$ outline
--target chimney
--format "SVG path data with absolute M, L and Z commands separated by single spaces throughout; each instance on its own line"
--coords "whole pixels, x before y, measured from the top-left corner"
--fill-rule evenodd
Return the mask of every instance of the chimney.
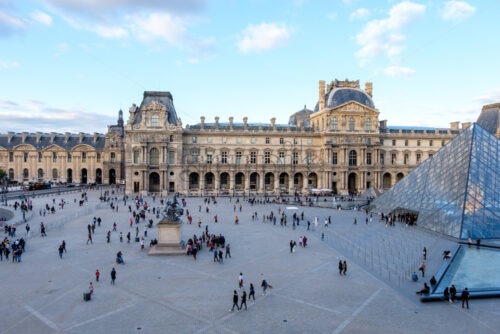
M 459 128 L 459 123 L 461 122 L 451 122 L 450 125 L 450 129 L 453 130 L 458 130 Z
M 297 126 L 302 129 L 303 125 L 303 121 L 304 120 L 300 119 L 298 120 L 297 121 Z
M 386 129 L 387 127 L 387 120 L 381 120 L 379 123 L 379 127 L 382 129 Z
M 26 138 L 28 134 L 28 132 L 22 132 L 22 143 L 25 143 Z
M 96 132 L 94 132 L 93 137 L 93 142 L 96 143 L 98 138 L 98 135 L 100 135 Z
M 50 135 L 50 142 L 53 143 L 54 141 L 54 140 L 56 133 L 55 132 L 51 132 Z
M 462 129 L 464 130 L 470 127 L 471 126 L 471 122 L 464 122 L 466 123 L 462 123 Z
M 200 118 L 200 128 L 203 129 L 204 129 L 205 119 L 204 115 L 203 117 L 202 115 Z
M 83 142 L 84 134 L 83 132 L 79 132 L 79 142 L 82 143 Z
M 325 82 L 324 80 L 320 80 L 319 83 L 319 109 L 320 111 L 325 108 Z
M 233 130 L 233 125 L 234 117 L 230 116 L 232 117 L 229 117 L 229 120 L 230 130 Z
M 8 143 L 10 143 L 12 139 L 13 135 L 14 137 L 14 132 L 8 132 Z
M 42 133 L 40 132 L 36 132 L 36 143 L 39 143 L 41 138 Z
M 371 98 L 372 96 L 373 84 L 370 82 L 366 82 L 365 85 L 365 91 Z
M 68 143 L 70 135 L 70 133 L 69 132 L 65 132 L 65 143 Z
M 215 128 L 218 129 L 219 127 L 219 118 L 217 115 L 215 118 Z
M 275 121 L 276 123 L 276 118 L 272 117 L 274 118 L 271 118 L 270 123 L 271 121 L 271 125 L 274 131 L 276 128 Z
M 243 124 L 244 130 L 247 130 L 247 123 L 248 119 L 249 118 L 245 117 L 243 119 Z

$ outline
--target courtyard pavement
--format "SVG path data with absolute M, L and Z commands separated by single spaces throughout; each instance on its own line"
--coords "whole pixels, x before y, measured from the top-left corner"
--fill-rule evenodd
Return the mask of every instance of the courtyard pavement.
M 453 242 L 435 235 L 402 225 L 387 228 L 375 217 L 367 226 L 363 212 L 301 207 L 296 210 L 286 210 L 287 205 L 268 204 L 251 206 L 242 200 L 242 212 L 233 212 L 233 205 L 228 198 L 219 198 L 217 205 L 210 204 L 207 214 L 201 198 L 187 198 L 187 208 L 193 216 L 193 225 L 183 224 L 182 233 L 184 241 L 194 234 L 200 235 L 208 223 L 210 233 L 223 234 L 231 247 L 232 258 L 225 259 L 223 264 L 213 263 L 213 255 L 204 247 L 195 261 L 191 256 L 160 257 L 147 255 L 149 240 L 156 237 L 156 228 L 149 229 L 145 250 L 141 250 L 138 243 L 119 243 L 119 232 L 135 234 L 136 225 L 129 227 L 130 213 L 119 200 L 119 211 L 115 212 L 98 200 L 99 191 L 90 191 L 88 203 L 81 207 L 73 201 L 80 193 L 63 194 L 69 205 L 52 215 L 40 218 L 38 209 L 56 197 L 56 204 L 62 196 L 48 196 L 34 199 L 34 215 L 30 222 L 32 233 L 21 263 L 0 262 L 0 333 L 269 333 L 498 333 L 500 328 L 499 299 L 472 300 L 469 311 L 462 309 L 458 303 L 420 303 L 415 293 L 424 282 L 412 283 L 408 277 L 421 261 L 423 245 L 428 249 L 428 278 L 440 268 L 442 250 L 453 247 Z M 233 290 L 238 290 L 238 276 L 241 271 L 244 276 L 246 292 L 251 282 L 256 288 L 256 301 L 249 301 L 247 311 L 230 312 Z M 277 211 L 278 206 L 288 215 L 287 227 L 280 227 L 278 214 L 277 225 L 262 222 L 262 216 Z M 87 244 L 87 226 L 94 216 L 103 218 L 103 225 L 96 229 L 93 244 Z M 290 254 L 289 243 L 302 235 L 307 235 L 310 245 L 306 248 L 298 247 L 297 252 Z M 90 302 L 84 302 L 82 295 L 92 280 L 96 292 Z M 293 230 L 291 215 L 303 212 L 305 217 L 300 226 Z M 337 266 L 339 259 L 348 260 L 347 276 L 339 276 Z M 274 287 L 263 297 L 260 286 L 263 277 Z M 320 222 L 314 231 L 306 231 L 305 221 L 313 222 L 316 216 Z M 62 240 L 66 240 L 68 253 L 59 258 L 58 247 Z M 106 244 L 106 232 L 112 229 L 113 222 L 118 223 L 118 232 L 112 232 L 111 242 Z M 115 264 L 115 254 L 120 250 L 124 253 L 125 265 Z M 116 285 L 110 285 L 110 271 L 114 266 L 117 271 Z M 42 220 L 47 227 L 47 237 L 41 237 L 39 227 Z M 160 206 L 159 199 L 147 198 L 151 206 Z M 24 225 L 18 225 L 17 238 L 25 234 Z M 333 223 L 326 229 L 322 226 L 329 215 Z M 95 282 L 95 269 L 101 271 L 101 281 Z M 146 226 L 142 221 L 139 225 L 141 236 Z M 252 222 L 251 215 L 258 212 L 259 219 Z M 212 220 L 216 213 L 219 219 L 217 225 Z M 198 217 L 202 222 L 202 229 L 197 226 Z M 240 224 L 233 223 L 237 214 Z

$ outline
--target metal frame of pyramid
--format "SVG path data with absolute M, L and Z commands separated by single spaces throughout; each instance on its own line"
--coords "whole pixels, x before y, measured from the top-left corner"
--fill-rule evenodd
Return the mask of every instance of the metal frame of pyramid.
M 476 123 L 474 123 L 437 152 L 425 161 L 390 189 L 385 192 L 372 203 L 372 211 L 388 214 L 397 210 L 411 212 L 418 212 L 417 225 L 427 229 L 459 239 L 466 239 L 470 237 L 474 239 L 500 239 L 500 140 Z

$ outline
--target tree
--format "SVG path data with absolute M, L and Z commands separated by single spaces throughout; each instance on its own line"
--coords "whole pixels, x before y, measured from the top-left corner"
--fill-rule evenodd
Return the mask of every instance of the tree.
M 0 181 L 1 181 L 5 178 L 7 178 L 7 174 L 4 170 L 0 169 Z

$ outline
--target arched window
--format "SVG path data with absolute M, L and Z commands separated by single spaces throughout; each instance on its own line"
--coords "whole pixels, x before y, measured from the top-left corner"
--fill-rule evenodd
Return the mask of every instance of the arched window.
M 44 169 L 39 168 L 38 171 L 38 177 L 39 179 L 43 178 L 44 175 L 43 170 Z
M 154 127 L 159 127 L 159 116 L 156 114 L 155 114 L 151 116 L 151 126 Z
M 139 163 L 140 151 L 138 150 L 134 150 L 133 155 L 133 163 L 135 164 Z
M 352 131 L 355 129 L 355 122 L 353 117 L 350 117 L 349 120 L 349 130 Z
M 356 166 L 357 164 L 357 154 L 355 150 L 351 150 L 349 153 L 349 166 Z
M 29 172 L 27 168 L 26 167 L 23 171 L 23 179 L 28 179 L 29 177 Z
M 333 117 L 331 120 L 331 130 L 338 130 L 338 121 L 337 117 Z
M 110 155 L 110 162 L 114 163 L 116 158 L 116 154 L 113 152 L 111 152 Z
M 53 169 L 52 173 L 52 177 L 54 180 L 58 178 L 58 171 L 57 169 Z
M 9 174 L 8 176 L 10 180 L 13 180 L 14 178 L 14 169 L 10 168 L 9 170 Z
M 372 123 L 371 118 L 367 118 L 365 121 L 365 129 L 366 131 L 370 131 L 371 129 Z
M 159 150 L 156 148 L 152 148 L 150 151 L 150 163 L 153 164 L 158 164 L 159 162 Z

